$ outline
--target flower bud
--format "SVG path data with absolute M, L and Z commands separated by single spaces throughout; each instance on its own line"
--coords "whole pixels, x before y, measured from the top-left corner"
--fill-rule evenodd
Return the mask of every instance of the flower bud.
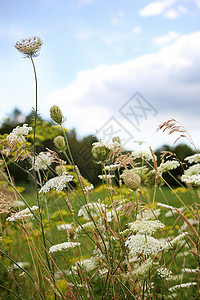
M 58 150 L 63 151 L 67 148 L 66 147 L 64 137 L 59 135 L 60 136 L 55 137 L 53 141 L 55 145 L 58 149 Z
M 157 176 L 155 170 L 151 170 L 146 176 L 145 184 L 152 186 L 161 186 L 163 182 L 162 177 L 158 175 Z
M 61 125 L 63 122 L 63 117 L 61 109 L 56 105 L 53 105 L 50 109 L 50 115 L 53 121 L 54 121 L 58 124 Z
M 131 170 L 126 170 L 122 173 L 121 177 L 122 177 L 125 184 L 125 185 L 133 190 L 136 190 L 139 186 L 141 182 L 141 180 L 140 176 L 135 173 L 134 169 L 129 169 Z

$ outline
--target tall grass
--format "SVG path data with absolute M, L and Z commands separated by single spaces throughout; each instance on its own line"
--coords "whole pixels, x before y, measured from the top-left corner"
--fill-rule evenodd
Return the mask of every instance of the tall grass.
M 172 188 L 163 178 L 163 174 L 183 164 L 174 157 L 163 161 L 158 166 L 156 157 L 151 148 L 147 151 L 127 151 L 120 144 L 119 137 L 108 143 L 104 141 L 94 143 L 92 151 L 94 158 L 101 166 L 101 186 L 95 187 L 80 174 L 79 168 L 75 165 L 63 124 L 64 120 L 63 113 L 57 105 L 50 108 L 51 119 L 61 128 L 62 134 L 53 139 L 59 153 L 49 150 L 36 154 L 37 124 L 37 79 L 36 81 L 36 103 L 34 129 L 32 143 L 30 138 L 32 129 L 26 125 L 16 128 L 1 141 L 1 161 L 0 174 L 1 185 L 0 202 L 1 224 L 0 253 L 0 299 L 199 299 L 199 293 L 199 181 L 200 171 L 199 164 L 200 158 L 198 152 L 195 156 L 187 158 L 188 163 L 196 163 L 185 171 L 179 188 Z M 12 162 L 16 164 L 21 160 L 27 160 L 30 168 L 25 171 L 34 184 L 23 191 L 15 185 L 8 168 Z M 41 40 L 35 37 L 17 42 L 17 49 L 31 60 L 36 75 L 33 59 L 41 48 Z M 161 125 L 160 129 L 175 131 L 187 136 L 185 129 L 170 120 Z M 58 157 L 61 151 L 65 156 L 65 162 Z

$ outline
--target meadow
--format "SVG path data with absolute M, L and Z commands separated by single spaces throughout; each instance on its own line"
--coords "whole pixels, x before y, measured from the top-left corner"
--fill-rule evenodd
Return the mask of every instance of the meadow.
M 50 108 L 50 115 L 54 125 L 59 127 L 61 133 L 52 139 L 58 151 L 48 150 L 37 153 L 37 123 L 38 115 L 37 78 L 34 60 L 43 44 L 40 38 L 34 37 L 20 41 L 15 44 L 16 49 L 31 61 L 35 76 L 36 98 L 33 125 L 25 124 L 16 127 L 9 133 L 1 136 L 0 187 L 0 207 L 1 225 L 0 248 L 0 299 L 48 299 L 200 299 L 199 286 L 199 214 L 200 156 L 187 130 L 174 119 L 169 120 L 160 125 L 159 130 L 179 134 L 179 138 L 187 138 L 197 153 L 181 161 L 172 153 L 164 152 L 159 163 L 152 149 L 127 151 L 121 144 L 120 138 L 116 137 L 110 142 L 100 140 L 92 144 L 93 159 L 102 171 L 98 176 L 102 183 L 95 186 L 82 176 L 79 166 L 75 164 L 64 126 L 64 114 L 56 104 Z M 22 182 L 21 186 L 15 185 L 9 166 L 14 164 L 20 168 L 20 161 L 27 161 L 27 167 L 23 170 L 29 179 L 27 184 Z M 182 167 L 183 175 L 177 179 L 177 186 L 170 186 L 164 177 L 166 173 L 172 176 L 173 170 Z M 60 158 L 61 153 L 65 158 Z

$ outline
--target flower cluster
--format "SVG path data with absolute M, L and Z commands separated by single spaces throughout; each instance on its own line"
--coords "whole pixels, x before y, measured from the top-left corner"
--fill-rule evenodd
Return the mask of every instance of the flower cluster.
M 49 152 L 45 153 L 46 152 L 40 152 L 38 156 L 32 158 L 32 165 L 35 170 L 38 171 L 41 169 L 47 170 L 45 169 L 49 168 L 47 167 L 51 165 L 54 160 L 53 156 Z
M 66 186 L 67 182 L 69 182 L 73 180 L 73 176 L 71 175 L 67 175 L 67 172 L 65 172 L 58 176 L 53 178 L 46 182 L 46 184 L 40 189 L 39 193 L 47 193 L 51 190 L 54 190 L 58 192 L 62 191 Z
M 144 234 L 151 235 L 156 231 L 159 229 L 162 229 L 166 226 L 158 220 L 150 220 L 140 219 L 142 220 L 137 220 L 128 224 L 130 231 L 135 232 L 139 234 Z
M 180 163 L 178 161 L 174 160 L 171 161 L 167 161 L 163 163 L 162 162 L 158 168 L 158 173 L 161 174 L 169 171 L 175 169 L 180 166 Z
M 136 150 L 138 151 L 133 151 L 132 154 L 132 156 L 135 158 L 133 159 L 142 158 L 146 160 L 153 160 L 153 156 L 151 152 L 146 150 Z M 157 161 L 157 158 L 154 154 L 154 156 Z
M 28 124 L 23 124 L 23 126 L 18 126 L 12 130 L 12 131 L 6 138 L 7 141 L 11 143 L 21 143 L 26 142 L 26 140 L 25 136 L 29 134 L 29 131 L 33 130 L 32 129 L 32 127 L 28 127 Z
M 193 163 L 199 163 L 200 161 L 200 154 L 198 153 L 199 154 L 195 154 L 191 156 L 186 157 L 185 160 L 189 162 L 190 164 Z
M 91 215 L 93 217 L 97 217 L 102 215 L 102 210 L 104 211 L 106 210 L 106 206 L 107 205 L 96 202 L 93 202 L 95 203 L 88 203 L 81 208 L 78 212 L 78 216 L 84 216 L 82 217 L 86 220 L 90 220 L 89 216 Z
M 167 279 L 167 280 L 171 278 L 171 275 L 172 273 L 168 268 L 162 267 L 158 269 L 157 270 L 157 274 L 161 277 Z
M 49 252 L 50 253 L 51 253 L 59 251 L 65 250 L 69 248 L 75 248 L 73 247 L 78 246 L 81 244 L 77 242 L 65 242 L 63 243 L 54 245 L 50 247 Z
M 133 258 L 137 257 L 138 255 L 143 254 L 144 256 L 155 255 L 159 252 L 163 250 L 163 243 L 160 241 L 151 236 L 140 234 L 135 234 L 137 235 L 132 235 L 126 240 L 125 245 L 126 246 L 128 247 L 129 251 L 129 255 Z
M 38 206 L 35 206 L 31 207 L 31 211 L 30 210 L 29 208 L 27 208 L 14 214 L 10 217 L 7 218 L 6 221 L 15 221 L 19 219 L 28 218 L 26 217 L 33 218 L 34 218 L 34 215 L 30 212 L 33 211 L 34 211 L 38 210 Z
M 42 46 L 43 42 L 40 37 L 34 36 L 35 37 L 31 37 L 17 41 L 15 45 L 14 46 L 18 51 L 26 57 L 31 58 L 29 57 L 34 57 L 38 56 L 40 50 Z

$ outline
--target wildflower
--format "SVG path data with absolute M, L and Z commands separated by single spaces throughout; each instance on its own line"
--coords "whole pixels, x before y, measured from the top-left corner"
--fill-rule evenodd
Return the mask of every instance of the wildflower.
M 53 161 L 53 157 L 52 157 L 51 153 L 47 152 L 48 153 L 42 152 L 40 152 L 38 156 L 32 158 L 32 162 L 33 168 L 37 171 L 41 170 L 39 169 L 43 169 L 45 170 L 51 165 Z
M 135 257 L 140 254 L 143 254 L 144 256 L 155 255 L 160 251 L 163 250 L 163 246 L 162 242 L 158 241 L 158 240 L 151 236 L 139 234 L 135 234 L 137 235 L 132 235 L 126 240 L 125 245 L 126 246 L 128 247 L 130 256 Z
M 94 223 L 92 222 L 88 222 L 84 224 L 83 223 L 80 227 L 79 225 L 76 229 L 78 233 L 79 232 L 83 229 L 92 229 L 90 228 L 94 227 Z
M 67 148 L 66 147 L 64 137 L 59 135 L 60 136 L 55 137 L 53 141 L 55 145 L 58 149 L 58 150 L 63 151 Z
M 64 230 L 71 230 L 73 228 L 71 224 L 66 224 L 68 223 L 64 224 L 57 225 L 57 228 L 59 231 Z
M 144 279 L 144 278 L 149 276 L 149 271 L 151 270 L 153 261 L 151 260 L 153 259 L 149 258 L 148 259 L 144 261 L 141 265 L 137 264 L 137 266 L 134 266 L 134 270 L 131 272 L 134 277 L 135 278 L 140 279 Z
M 195 269 L 185 268 L 184 267 L 183 272 L 194 274 L 198 274 L 200 272 L 199 269 Z
M 135 173 L 134 169 L 129 169 L 131 170 L 124 170 L 124 171 L 121 176 L 122 177 L 125 184 L 125 185 L 133 190 L 136 190 L 139 186 L 141 182 L 141 180 L 140 176 Z
M 128 226 L 130 230 L 130 231 L 135 232 L 139 234 L 143 234 L 152 235 L 156 230 L 161 229 L 165 227 L 165 225 L 158 220 L 147 220 L 141 219 L 143 220 L 137 220 L 133 222 L 129 223 L 128 222 Z
M 154 160 L 151 152 L 150 151 L 142 150 L 136 150 L 138 151 L 134 151 L 133 150 L 132 155 L 134 158 L 134 159 L 141 158 L 148 160 Z M 154 154 L 155 159 L 157 159 L 155 155 Z
M 73 247 L 78 246 L 82 243 L 74 242 L 65 242 L 63 243 L 54 245 L 50 247 L 49 252 L 50 253 L 51 253 L 64 250 L 70 248 L 75 248 Z
M 111 165 L 105 166 L 104 170 L 107 171 L 112 171 L 117 169 L 120 165 L 118 164 L 113 164 Z
M 31 212 L 32 211 L 34 211 L 38 210 L 38 206 L 34 206 L 32 207 L 31 207 L 31 211 L 30 210 L 29 208 L 27 208 L 14 214 L 10 217 L 7 218 L 6 221 L 16 221 L 17 219 L 28 218 L 26 217 L 34 218 L 34 216 Z
M 39 52 L 42 46 L 43 42 L 40 37 L 34 36 L 35 37 L 31 37 L 17 41 L 15 45 L 14 46 L 18 51 L 26 57 L 28 58 L 33 57 L 35 57 L 39 55 Z
M 12 130 L 12 131 L 6 138 L 7 141 L 13 143 L 21 143 L 26 142 L 26 140 L 25 136 L 29 134 L 29 131 L 33 130 L 32 129 L 32 127 L 28 127 L 27 128 L 28 124 L 23 124 L 23 126 L 22 127 L 18 126 Z
M 98 161 L 104 162 L 109 159 L 110 155 L 115 148 L 119 147 L 119 143 L 115 141 L 116 142 L 111 143 L 107 143 L 100 140 L 100 142 L 96 142 L 92 144 L 92 153 L 95 159 Z
M 158 269 L 157 270 L 157 274 L 161 277 L 167 279 L 167 280 L 171 278 L 171 276 L 172 272 L 167 268 L 162 267 Z
M 153 219 L 157 218 L 160 214 L 161 213 L 160 209 L 152 210 L 153 209 L 148 209 L 142 212 L 142 218 L 146 220 Z M 137 217 L 139 218 L 139 214 Z
M 105 211 L 106 207 L 106 205 L 105 204 L 101 204 L 97 202 L 93 202 L 95 203 L 88 203 L 81 208 L 78 212 L 78 216 L 83 216 L 84 219 L 89 220 L 90 220 L 89 216 L 96 217 L 100 216 L 102 214 L 102 210 Z
M 84 267 L 86 270 L 88 272 L 92 270 L 97 267 L 97 258 L 96 260 L 93 256 L 88 259 L 84 259 L 78 262 L 80 264 L 78 265 L 84 266 Z
M 104 180 L 108 180 L 113 178 L 116 176 L 114 175 L 106 174 L 108 175 L 98 175 L 99 178 Z
M 169 289 L 170 292 L 181 288 L 188 288 L 192 286 L 197 285 L 197 282 L 187 282 L 189 283 L 184 283 L 174 286 L 170 288 Z
M 56 105 L 53 105 L 50 109 L 50 115 L 53 121 L 54 121 L 58 124 L 61 125 L 63 122 L 64 121 L 62 112 L 60 108 Z
M 196 185 L 200 185 L 200 174 L 196 175 L 192 175 L 190 176 L 186 175 L 182 175 L 181 177 L 181 181 L 187 183 L 187 184 Z
M 67 182 L 72 181 L 73 177 L 72 175 L 67 175 L 67 172 L 65 172 L 58 176 L 53 178 L 46 182 L 46 184 L 40 189 L 39 193 L 46 193 L 50 191 L 51 190 L 55 190 L 59 192 L 65 188 Z
M 180 166 L 180 163 L 177 161 L 173 160 L 171 161 L 167 161 L 163 163 L 162 162 L 158 168 L 158 173 L 161 174 L 169 171 L 173 169 L 175 169 Z
M 200 173 L 200 164 L 196 164 L 191 166 L 186 170 L 184 171 L 184 175 L 189 176 L 195 175 L 199 175 Z
M 60 164 L 61 165 L 57 165 L 55 168 L 56 174 L 59 175 L 65 172 L 66 172 L 65 166 Z
M 200 154 L 194 154 L 194 155 L 186 157 L 185 160 L 189 162 L 190 163 L 199 163 L 200 161 Z
M 94 185 L 92 183 L 90 186 L 86 186 L 83 190 L 85 191 L 83 192 L 90 192 L 94 189 Z

